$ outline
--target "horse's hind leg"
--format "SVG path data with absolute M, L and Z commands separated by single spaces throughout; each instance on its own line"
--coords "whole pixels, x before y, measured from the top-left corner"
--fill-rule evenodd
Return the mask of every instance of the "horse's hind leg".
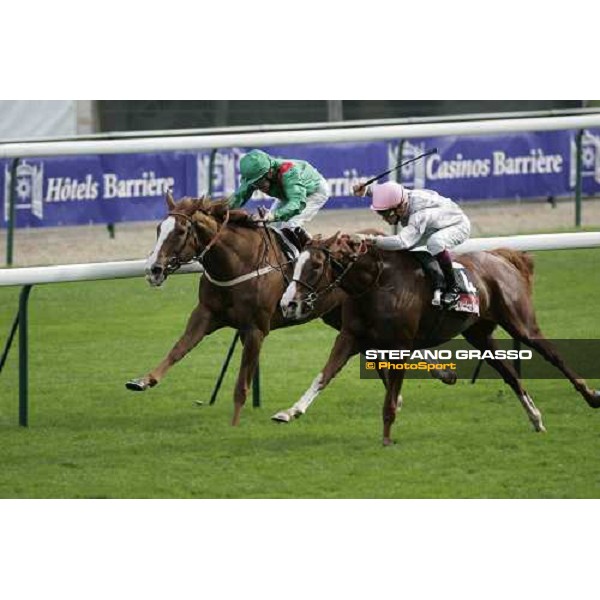
M 385 369 L 377 368 L 376 367 L 376 371 L 379 378 L 383 384 L 387 391 L 388 387 L 388 377 L 389 371 Z
M 542 421 L 542 417 L 540 412 L 534 404 L 532 399 L 522 386 L 517 374 L 513 367 L 507 361 L 495 359 L 486 359 L 486 362 L 500 374 L 503 379 L 514 391 L 526 412 L 537 433 L 546 431 Z M 479 321 L 463 333 L 464 337 L 476 348 L 481 351 L 490 350 L 495 351 L 497 348 L 496 340 L 491 336 L 497 324 L 490 321 Z
M 219 325 L 212 315 L 204 305 L 199 304 L 190 315 L 184 334 L 175 344 L 166 357 L 152 370 L 142 378 L 131 380 L 125 384 L 128 389 L 135 391 L 143 391 L 158 384 L 173 365 L 179 361 L 190 351 L 207 335 L 218 329 L 222 325 Z
M 245 403 L 248 393 L 257 365 L 263 341 L 265 336 L 263 332 L 257 328 L 241 331 L 241 336 L 243 344 L 243 349 L 240 368 L 234 392 L 234 412 L 232 420 L 232 425 L 237 426 L 240 421 L 241 411 Z
M 565 362 L 559 354 L 555 346 L 544 336 L 537 323 L 534 311 L 529 298 L 526 302 L 516 305 L 512 305 L 499 322 L 502 327 L 514 338 L 524 343 L 541 354 L 544 358 L 564 374 L 583 397 L 591 408 L 600 408 L 600 392 L 589 387 L 584 379 L 579 377 Z
M 434 369 L 429 372 L 432 378 L 440 381 L 446 385 L 454 385 L 457 381 L 458 378 L 455 371 L 448 369 Z M 433 364 L 432 361 L 425 360 L 427 362 Z

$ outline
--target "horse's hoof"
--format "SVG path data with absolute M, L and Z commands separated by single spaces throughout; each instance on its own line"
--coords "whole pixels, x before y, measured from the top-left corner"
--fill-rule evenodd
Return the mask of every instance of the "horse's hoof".
M 284 411 L 280 411 L 282 412 L 277 413 L 271 417 L 271 420 L 280 423 L 288 423 L 292 421 L 292 418 L 290 414 Z
M 448 372 L 442 373 L 440 378 L 442 382 L 443 383 L 447 385 L 452 385 L 456 384 L 458 378 L 456 373 L 452 371 Z
M 383 446 L 386 447 L 394 445 L 396 443 L 390 438 L 384 438 L 383 441 Z
M 600 407 L 600 391 L 598 390 L 593 390 L 589 397 L 586 399 L 589 406 L 596 409 Z
M 134 379 L 129 381 L 125 384 L 127 389 L 133 391 L 145 391 L 150 385 L 143 380 L 145 379 Z

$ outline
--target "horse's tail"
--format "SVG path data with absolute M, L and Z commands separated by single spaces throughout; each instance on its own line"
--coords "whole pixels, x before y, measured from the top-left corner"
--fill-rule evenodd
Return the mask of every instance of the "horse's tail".
M 503 258 L 515 266 L 525 280 L 529 291 L 531 293 L 533 284 L 534 266 L 533 256 L 524 252 L 507 248 L 500 248 L 491 251 L 491 254 L 499 256 Z

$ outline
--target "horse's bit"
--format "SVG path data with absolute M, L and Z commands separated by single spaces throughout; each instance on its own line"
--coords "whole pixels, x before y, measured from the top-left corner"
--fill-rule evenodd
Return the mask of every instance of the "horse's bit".
M 171 274 L 179 269 L 182 265 L 197 261 L 201 264 L 204 257 L 221 235 L 229 220 L 229 210 L 227 210 L 225 218 L 221 226 L 218 230 L 216 234 L 200 253 L 193 256 L 189 261 L 183 262 L 176 256 L 171 257 L 167 263 L 166 270 L 167 274 Z M 176 211 L 168 212 L 168 216 L 182 216 L 189 224 L 191 226 L 186 229 L 186 237 L 183 243 L 182 248 L 186 246 L 191 230 L 196 238 L 196 247 L 200 247 L 200 242 L 195 223 L 191 217 L 184 213 Z

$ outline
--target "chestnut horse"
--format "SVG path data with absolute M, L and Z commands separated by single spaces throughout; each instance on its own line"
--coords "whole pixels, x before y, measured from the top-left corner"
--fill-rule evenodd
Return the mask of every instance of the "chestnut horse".
M 298 321 L 287 321 L 279 309 L 279 301 L 293 271 L 293 265 L 280 248 L 273 233 L 269 234 L 264 227 L 251 221 L 245 210 L 230 210 L 226 201 L 212 202 L 206 198 L 184 198 L 178 203 L 167 193 L 168 217 L 159 224 L 157 243 L 146 264 L 146 278 L 152 286 L 161 286 L 167 277 L 183 264 L 196 260 L 200 260 L 205 270 L 200 282 L 198 304 L 190 316 L 184 333 L 164 359 L 145 376 L 128 382 L 125 387 L 134 391 L 143 391 L 158 384 L 172 366 L 180 360 L 206 336 L 221 328 L 228 326 L 239 330 L 243 345 L 241 364 L 234 392 L 234 411 L 232 424 L 237 426 L 257 364 L 263 340 L 272 329 L 298 324 Z M 346 293 L 339 289 L 317 303 L 314 310 L 303 322 L 319 317 L 338 330 L 341 324 L 340 305 Z
M 567 377 L 591 407 L 600 408 L 600 392 L 593 390 L 566 365 L 553 346 L 544 336 L 537 323 L 531 297 L 532 292 L 533 260 L 526 253 L 505 249 L 456 255 L 455 260 L 467 267 L 480 294 L 480 315 L 443 311 L 431 306 L 431 286 L 414 256 L 409 251 L 381 252 L 370 242 L 357 243 L 339 234 L 326 240 L 315 239 L 304 250 L 297 261 L 293 278 L 281 301 L 282 309 L 288 317 L 305 319 L 313 306 L 341 287 L 349 295 L 342 307 L 342 326 L 324 368 L 301 399 L 289 409 L 272 416 L 275 421 L 288 422 L 305 413 L 320 391 L 324 389 L 352 356 L 370 349 L 387 349 L 410 350 L 437 346 L 461 334 L 480 351 L 497 349 L 492 331 L 499 325 L 514 338 L 536 350 Z M 488 363 L 497 371 L 517 395 L 536 431 L 545 432 L 541 414 L 522 385 L 512 365 L 505 360 L 487 359 Z M 402 400 L 400 393 L 404 375 L 404 370 L 389 370 L 384 380 L 386 391 L 383 409 L 383 444 L 391 444 L 391 428 Z

